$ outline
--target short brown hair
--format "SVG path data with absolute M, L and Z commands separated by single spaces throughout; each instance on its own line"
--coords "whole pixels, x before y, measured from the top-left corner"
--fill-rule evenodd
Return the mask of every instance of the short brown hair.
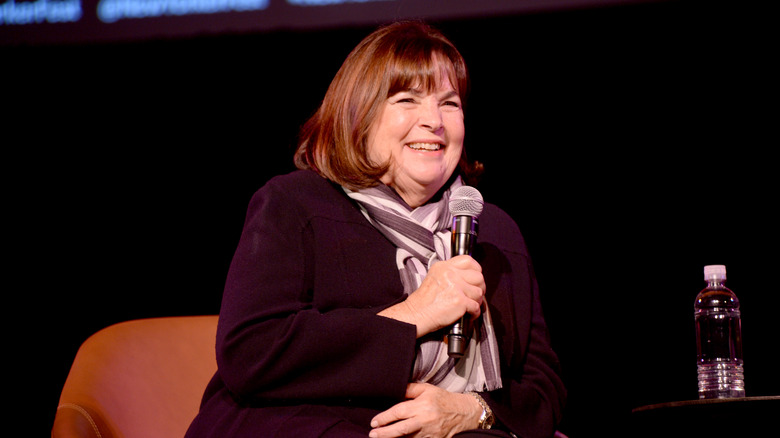
M 469 79 L 464 59 L 452 43 L 437 30 L 421 22 L 400 22 L 379 28 L 358 44 L 349 55 L 332 81 L 319 109 L 302 128 L 299 146 L 295 155 L 295 164 L 300 169 L 312 169 L 327 179 L 353 189 L 375 186 L 388 169 L 389 163 L 374 163 L 368 158 L 367 137 L 372 124 L 378 117 L 386 98 L 398 92 L 418 86 L 429 91 L 434 90 L 440 77 L 440 65 L 443 65 L 451 83 L 455 87 L 464 107 L 469 86 Z M 460 161 L 461 172 L 469 178 L 480 172 L 482 164 L 467 162 L 465 148 Z

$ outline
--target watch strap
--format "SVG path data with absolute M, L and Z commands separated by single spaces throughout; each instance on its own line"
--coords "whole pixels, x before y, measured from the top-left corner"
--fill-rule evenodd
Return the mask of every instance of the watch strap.
M 494 422 L 494 417 L 491 409 L 485 401 L 478 393 L 474 392 L 468 392 L 466 393 L 476 398 L 483 410 L 482 414 L 479 420 L 479 429 L 489 429 L 493 426 Z

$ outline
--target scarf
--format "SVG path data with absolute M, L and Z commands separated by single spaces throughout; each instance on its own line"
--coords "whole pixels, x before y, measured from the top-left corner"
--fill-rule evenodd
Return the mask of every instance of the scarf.
M 384 184 L 357 191 L 343 188 L 349 197 L 356 201 L 367 220 L 391 242 L 397 247 L 396 262 L 405 294 L 410 294 L 419 288 L 429 269 L 437 261 L 449 259 L 451 254 L 451 227 L 453 218 L 449 210 L 449 200 L 451 192 L 463 183 L 458 176 L 450 187 L 444 191 L 440 199 L 413 209 L 392 189 Z M 432 384 L 452 392 L 487 391 L 502 388 L 497 343 L 487 303 L 483 303 L 481 316 L 472 324 L 473 328 L 464 356 L 460 358 L 450 358 L 447 352 L 446 331 L 441 330 L 422 337 L 417 341 L 417 351 L 412 380 Z

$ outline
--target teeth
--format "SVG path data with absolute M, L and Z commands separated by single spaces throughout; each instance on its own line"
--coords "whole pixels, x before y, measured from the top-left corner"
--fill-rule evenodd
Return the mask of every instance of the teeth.
M 407 145 L 414 150 L 418 150 L 435 151 L 441 149 L 441 145 L 436 143 L 412 143 Z

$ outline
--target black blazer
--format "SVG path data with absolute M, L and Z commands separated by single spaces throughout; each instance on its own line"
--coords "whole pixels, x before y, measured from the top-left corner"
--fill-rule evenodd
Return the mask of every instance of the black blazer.
M 376 315 L 379 311 L 405 299 L 395 261 L 396 248 L 364 218 L 355 203 L 337 186 L 310 171 L 299 171 L 271 179 L 250 201 L 243 232 L 226 281 L 217 335 L 218 370 L 205 392 L 200 412 L 186 437 L 322 436 L 328 431 L 341 436 L 367 436 L 370 418 L 403 399 L 415 358 L 416 329 L 412 325 Z M 488 203 L 480 217 L 480 232 L 474 258 L 482 265 L 487 287 L 487 298 L 500 346 L 503 389 L 483 394 L 502 426 L 523 437 L 551 436 L 561 414 L 566 392 L 558 375 L 558 359 L 551 349 L 538 297 L 537 286 L 525 245 L 517 226 L 505 212 Z

